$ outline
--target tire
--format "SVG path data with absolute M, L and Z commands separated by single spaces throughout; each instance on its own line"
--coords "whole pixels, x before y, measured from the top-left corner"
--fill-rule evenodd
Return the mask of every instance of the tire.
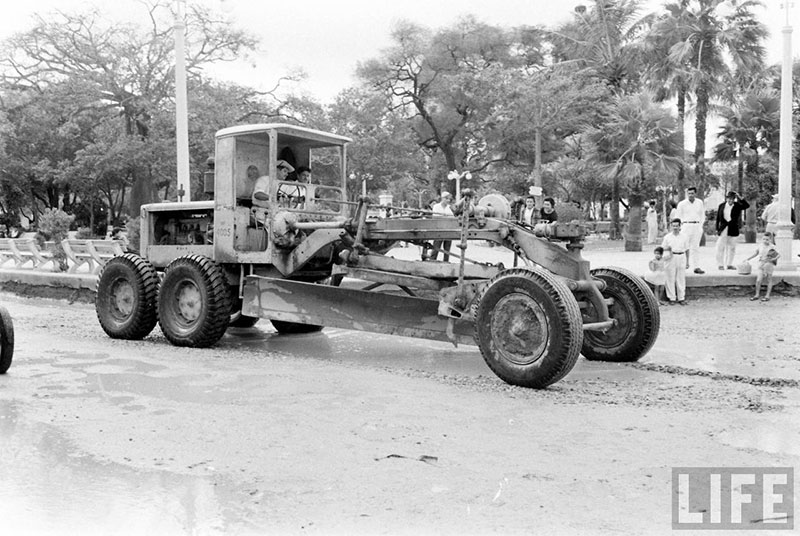
M 165 269 L 158 296 L 159 324 L 165 336 L 173 345 L 199 348 L 213 346 L 224 334 L 229 324 L 231 307 L 229 290 L 224 271 L 209 258 L 198 255 L 187 255 L 173 260 Z
M 14 330 L 12 318 L 9 313 L 4 307 L 0 307 L 0 374 L 5 374 L 9 368 L 12 362 L 14 350 Z
M 585 332 L 582 353 L 589 360 L 616 362 L 632 362 L 637 361 L 648 352 L 656 340 L 660 326 L 660 312 L 656 298 L 645 282 L 630 271 L 618 268 L 605 267 L 592 270 L 592 276 L 606 282 L 606 288 L 602 293 L 604 297 L 613 299 L 613 303 L 609 306 L 609 316 L 617 321 L 617 325 L 606 332 L 590 331 Z M 584 321 L 591 322 L 596 320 L 591 304 L 586 313 Z
M 270 320 L 274 328 L 281 334 L 301 334 L 317 332 L 321 331 L 324 327 L 319 325 L 305 324 L 276 320 Z
M 159 282 L 158 274 L 150 262 L 134 254 L 129 253 L 111 258 L 105 265 L 98 279 L 95 305 L 97 317 L 102 328 L 110 338 L 136 340 L 144 338 L 152 331 L 157 322 L 157 298 Z
M 474 311 L 475 320 L 475 337 L 484 359 L 491 370 L 504 381 L 512 385 L 533 388 L 544 388 L 560 380 L 573 368 L 579 357 L 583 334 L 580 312 L 576 299 L 566 286 L 552 275 L 540 268 L 505 270 L 493 278 L 481 293 Z

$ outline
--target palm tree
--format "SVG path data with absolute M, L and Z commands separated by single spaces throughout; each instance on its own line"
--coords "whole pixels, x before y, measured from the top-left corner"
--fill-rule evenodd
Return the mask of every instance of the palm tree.
M 641 49 L 636 44 L 649 22 L 640 15 L 641 0 L 593 0 L 591 7 L 579 5 L 575 9 L 574 20 L 552 33 L 554 61 L 570 62 L 581 66 L 584 75 L 596 78 L 605 83 L 615 95 L 633 94 L 640 90 L 640 74 L 643 70 Z M 619 224 L 618 207 L 620 196 L 619 178 L 615 176 L 612 182 L 612 202 L 611 206 L 612 238 L 619 238 Z
M 681 39 L 672 45 L 664 61 L 678 69 L 685 69 L 685 75 L 679 77 L 689 81 L 689 88 L 694 94 L 696 103 L 695 116 L 695 175 L 702 186 L 705 182 L 705 142 L 709 107 L 714 97 L 722 93 L 724 88 L 734 85 L 742 88 L 751 76 L 763 68 L 765 55 L 763 43 L 768 34 L 766 27 L 756 19 L 753 9 L 764 6 L 760 0 L 681 0 L 670 9 L 671 17 L 663 23 L 672 26 L 672 31 Z M 666 26 L 660 33 L 670 31 Z
M 645 86 L 653 92 L 656 102 L 662 102 L 676 98 L 679 143 L 681 148 L 685 148 L 684 130 L 687 100 L 690 96 L 690 79 L 688 66 L 672 63 L 669 53 L 672 47 L 688 38 L 687 24 L 684 15 L 687 11 L 689 0 L 678 0 L 680 1 L 664 5 L 665 12 L 655 18 L 651 31 L 646 36 L 642 45 L 646 59 L 646 67 L 644 77 Z M 682 157 L 677 174 L 676 181 L 677 192 L 682 192 L 685 173 L 685 165 Z
M 674 172 L 680 160 L 677 156 L 681 150 L 677 142 L 677 123 L 665 108 L 654 103 L 652 95 L 646 91 L 635 95 L 617 97 L 607 122 L 591 136 L 597 147 L 595 158 L 604 164 L 602 168 L 605 175 L 612 178 L 619 178 L 627 188 L 629 203 L 629 216 L 625 247 L 625 251 L 642 251 L 641 232 L 642 208 L 648 183 L 647 176 L 649 172 L 661 173 Z
M 720 115 L 726 121 L 718 135 L 719 141 L 714 150 L 714 160 L 737 160 L 737 191 L 745 192 L 744 175 L 752 177 L 758 176 L 759 159 L 761 154 L 778 151 L 780 104 L 780 98 L 774 90 L 766 89 L 756 89 L 742 96 L 731 105 L 720 109 Z M 745 241 L 749 243 L 756 243 L 756 203 L 753 202 L 746 215 Z M 753 194 L 757 185 L 749 184 L 747 194 Z

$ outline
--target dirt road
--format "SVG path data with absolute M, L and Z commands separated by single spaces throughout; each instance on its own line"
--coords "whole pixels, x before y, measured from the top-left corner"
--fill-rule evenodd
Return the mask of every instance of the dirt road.
M 627 366 L 581 362 L 565 379 L 543 392 L 508 387 L 482 368 L 479 351 L 326 329 L 320 334 L 279 338 L 264 321 L 254 330 L 228 334 L 218 346 L 201 351 L 170 347 L 158 330 L 142 342 L 112 341 L 101 332 L 92 305 L 0 295 L 15 320 L 18 350 L 8 375 L 0 377 L 0 519 L 9 534 L 671 534 L 671 468 L 675 466 L 800 466 L 800 300 L 780 297 L 765 305 L 738 298 L 664 309 L 660 340 L 642 363 Z M 388 346 L 398 353 L 426 348 L 425 359 L 397 364 L 384 358 Z M 432 354 L 444 356 L 445 365 L 427 364 Z

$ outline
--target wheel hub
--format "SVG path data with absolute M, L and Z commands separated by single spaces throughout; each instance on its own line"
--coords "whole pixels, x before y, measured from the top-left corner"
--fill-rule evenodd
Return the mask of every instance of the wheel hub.
M 193 323 L 200 317 L 202 306 L 202 296 L 197 286 L 189 280 L 180 285 L 176 294 L 177 307 L 177 311 L 180 317 L 187 323 Z
M 133 288 L 130 282 L 124 278 L 114 283 L 110 291 L 112 309 L 118 318 L 127 318 L 133 313 L 135 298 Z
M 519 365 L 528 365 L 538 360 L 544 353 L 548 344 L 548 336 L 549 328 L 545 314 L 540 305 L 530 297 L 522 294 L 513 294 L 501 298 L 496 304 L 491 321 L 491 327 L 492 337 L 495 342 L 500 353 L 508 360 Z

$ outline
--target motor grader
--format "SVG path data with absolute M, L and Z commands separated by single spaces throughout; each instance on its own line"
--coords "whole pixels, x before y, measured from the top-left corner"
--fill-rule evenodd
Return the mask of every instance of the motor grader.
M 216 134 L 214 169 L 206 174 L 205 189 L 214 200 L 149 204 L 142 207 L 140 254 L 126 254 L 109 260 L 98 279 L 96 309 L 100 325 L 111 338 L 144 339 L 158 323 L 166 338 L 176 346 L 207 347 L 216 344 L 230 326 L 247 327 L 268 318 L 279 333 L 313 332 L 326 326 L 477 345 L 487 364 L 502 380 L 514 385 L 541 389 L 563 378 L 573 367 L 581 353 L 589 360 L 637 361 L 651 348 L 658 334 L 660 318 L 657 302 L 648 286 L 636 275 L 618 268 L 591 268 L 581 254 L 585 230 L 576 222 L 527 226 L 513 221 L 506 199 L 494 194 L 476 201 L 468 190 L 454 209 L 455 217 L 432 217 L 428 211 L 374 205 L 366 196 L 349 202 L 346 191 L 346 150 L 350 138 L 285 124 L 261 124 L 225 128 Z M 470 246 L 480 240 L 513 250 L 515 267 L 470 260 Z M 278 160 L 313 167 L 313 178 L 306 183 L 276 179 Z M 392 246 L 402 241 L 421 246 L 420 260 L 403 260 L 390 257 Z M 433 261 L 429 254 L 435 240 L 454 241 L 453 262 Z M 252 177 L 258 174 L 270 176 L 267 202 L 254 203 Z

